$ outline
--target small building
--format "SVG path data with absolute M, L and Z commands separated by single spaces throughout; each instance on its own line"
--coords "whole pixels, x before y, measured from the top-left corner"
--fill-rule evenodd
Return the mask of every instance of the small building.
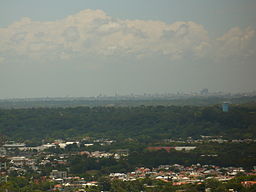
M 54 179 L 59 178 L 66 178 L 67 176 L 67 172 L 65 171 L 52 170 L 51 174 L 50 172 L 50 177 L 52 178 L 56 178 Z
M 229 103 L 228 102 L 224 102 L 223 104 L 222 102 L 222 111 L 224 112 L 228 112 L 229 110 Z
M 244 181 L 240 183 L 245 187 L 251 187 L 252 185 L 256 185 L 256 181 Z
M 3 145 L 4 148 L 9 149 L 13 149 L 21 147 L 25 147 L 25 143 L 16 143 L 12 141 L 12 142 L 7 143 Z
M 174 150 L 179 151 L 188 151 L 196 149 L 196 146 L 178 146 L 174 148 L 176 149 Z
M 4 147 L 0 147 L 0 156 L 6 156 L 7 152 L 5 148 Z

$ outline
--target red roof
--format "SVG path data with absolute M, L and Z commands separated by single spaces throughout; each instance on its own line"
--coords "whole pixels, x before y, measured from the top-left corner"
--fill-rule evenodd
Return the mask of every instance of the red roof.
M 59 188 L 63 187 L 59 184 L 55 185 L 54 184 L 54 188 Z

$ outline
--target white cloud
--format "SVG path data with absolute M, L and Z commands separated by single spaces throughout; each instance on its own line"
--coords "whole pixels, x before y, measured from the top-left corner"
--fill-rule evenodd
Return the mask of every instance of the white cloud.
M 6 55 L 13 54 L 20 56 L 37 59 L 51 58 L 68 60 L 78 56 L 87 55 L 94 55 L 98 57 L 102 55 L 114 56 L 131 55 L 139 58 L 154 54 L 163 55 L 168 57 L 173 60 L 188 57 L 204 57 L 213 54 L 218 57 L 230 57 L 240 55 L 246 55 L 255 54 L 255 48 L 250 43 L 255 36 L 255 30 L 248 28 L 243 30 L 239 28 L 233 28 L 221 37 L 216 40 L 210 40 L 207 32 L 203 26 L 194 22 L 178 22 L 169 24 L 159 21 L 129 20 L 122 20 L 113 18 L 109 16 L 104 12 L 100 10 L 85 10 L 60 20 L 49 22 L 41 22 L 33 21 L 29 18 L 23 18 L 19 21 L 10 25 L 6 28 L 0 28 L 0 52 Z
M 221 37 L 217 39 L 216 44 L 216 49 L 218 58 L 226 58 L 233 57 L 240 58 L 249 57 L 254 55 L 254 57 L 256 53 L 255 46 L 255 30 L 249 27 L 245 29 L 241 29 L 237 27 L 231 29 Z

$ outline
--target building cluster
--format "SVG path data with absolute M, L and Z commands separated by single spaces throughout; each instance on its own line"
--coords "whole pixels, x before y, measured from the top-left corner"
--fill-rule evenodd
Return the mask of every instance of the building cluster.
M 99 139 L 91 140 L 89 143 L 84 141 L 89 140 L 87 139 L 80 141 L 71 141 L 55 140 L 54 142 L 50 143 L 43 144 L 38 146 L 32 146 L 34 147 L 28 146 L 26 146 L 25 143 L 16 143 L 13 141 L 7 143 L 0 147 L 0 155 L 6 155 L 6 151 L 10 151 L 12 149 L 18 149 L 21 151 L 29 151 L 33 150 L 40 151 L 44 151 L 45 149 L 54 148 L 59 148 L 64 149 L 68 146 L 71 145 L 75 145 L 79 147 L 82 145 L 86 147 L 89 147 L 95 145 L 93 144 L 98 144 L 102 146 L 109 145 L 110 145 L 115 142 L 115 140 L 105 139 L 101 138 L 103 139 Z
M 2 161 L 0 161 L 1 165 L 1 171 L 7 169 L 7 166 L 9 172 L 13 170 L 20 172 L 25 172 L 25 168 L 31 169 L 35 171 L 42 165 L 46 165 L 48 163 L 52 164 L 65 165 L 69 156 L 76 155 L 86 155 L 92 158 L 108 158 L 112 157 L 119 160 L 123 156 L 128 156 L 128 150 L 124 149 L 115 150 L 114 152 L 108 152 L 95 150 L 93 151 L 87 151 L 86 149 L 97 144 L 101 146 L 107 145 L 111 145 L 111 144 L 116 141 L 107 139 L 98 139 L 90 141 L 90 143 L 82 141 L 67 141 L 65 142 L 61 140 L 55 140 L 54 142 L 40 145 L 41 146 L 29 147 L 22 143 L 8 142 L 0 147 L 0 156 Z M 72 149 L 69 151 L 64 150 L 64 149 L 72 145 L 80 149 L 77 151 L 72 151 Z M 59 154 L 55 154 L 50 151 L 46 149 L 63 149 L 63 151 Z
M 28 147 L 23 143 L 8 142 L 0 148 L 0 175 L 1 179 L 7 181 L 9 176 L 14 174 L 20 176 L 24 175 L 28 172 L 36 172 L 40 175 L 44 170 L 41 168 L 51 167 L 47 174 L 47 178 L 55 184 L 53 187 L 54 190 L 65 191 L 76 189 L 80 191 L 89 188 L 97 187 L 98 185 L 97 181 L 87 180 L 83 178 L 69 174 L 69 168 L 68 159 L 73 155 L 85 155 L 89 157 L 98 159 L 103 158 L 113 158 L 118 159 L 129 155 L 129 151 L 126 149 L 112 150 L 112 152 L 107 152 L 95 150 L 80 150 L 83 149 L 87 149 L 96 145 L 101 146 L 110 145 L 116 141 L 105 139 L 94 139 L 96 140 L 76 141 L 68 141 L 56 140 L 53 142 L 34 147 Z M 189 166 L 175 164 L 173 165 L 162 165 L 153 169 L 142 167 L 138 168 L 132 172 L 124 173 L 111 173 L 109 176 L 110 179 L 116 179 L 124 181 L 133 181 L 139 179 L 149 178 L 155 180 L 161 180 L 165 182 L 169 182 L 173 185 L 194 184 L 201 183 L 212 178 L 222 181 L 228 181 L 241 173 L 250 174 L 256 174 L 256 171 L 246 172 L 242 167 L 229 167 L 225 168 L 212 165 L 205 165 L 197 164 Z M 148 147 L 147 150 L 164 150 L 169 151 L 173 150 L 180 151 L 190 151 L 196 149 L 196 146 L 182 145 L 184 146 L 168 147 Z M 70 151 L 64 150 L 60 153 L 54 153 L 45 149 L 64 149 L 71 145 L 76 146 L 79 150 Z M 222 138 L 214 138 L 203 136 L 201 140 L 218 139 Z M 250 140 L 236 140 L 232 142 L 254 142 Z M 253 183 L 247 182 L 242 185 L 248 186 L 253 185 Z
M 164 150 L 168 152 L 176 150 L 174 151 L 190 151 L 196 149 L 196 146 L 180 146 L 170 147 L 162 146 L 159 146 L 155 147 L 147 147 L 147 150 L 151 151 L 155 151 Z
M 177 164 L 172 165 L 162 165 L 158 167 L 153 169 L 142 167 L 138 168 L 132 172 L 124 173 L 112 173 L 108 176 L 112 179 L 116 179 L 124 181 L 133 181 L 139 179 L 151 178 L 152 179 L 161 180 L 165 182 L 169 182 L 173 185 L 194 184 L 202 183 L 208 179 L 216 179 L 223 182 L 232 179 L 240 173 L 245 173 L 244 169 L 240 167 L 220 167 L 212 165 L 202 165 L 198 164 L 189 166 L 185 166 Z M 245 174 L 256 174 L 256 171 L 249 172 Z
M 227 143 L 255 143 L 256 141 L 256 139 L 248 139 L 250 138 L 244 139 L 233 139 L 229 140 L 227 139 L 223 139 L 222 136 L 205 136 L 201 135 L 200 138 L 195 139 L 191 137 L 189 137 L 186 139 L 165 139 L 164 142 L 167 143 L 172 143 L 189 144 L 196 144 L 213 143 L 220 143 L 218 144 Z
M 98 186 L 98 182 L 96 181 L 86 181 L 85 178 L 77 177 L 79 176 L 73 177 L 68 177 L 66 172 L 62 171 L 54 170 L 52 170 L 50 177 L 53 182 L 54 180 L 55 185 L 53 186 L 53 190 L 60 191 L 75 191 L 73 190 L 80 191 L 78 192 L 84 191 L 89 188 L 94 188 Z
M 27 147 L 24 143 L 8 142 L 0 147 L 0 176 L 1 182 L 7 182 L 9 176 L 22 176 L 28 173 L 33 172 L 38 173 L 40 176 L 43 171 L 47 170 L 47 167 L 50 168 L 47 173 L 47 177 L 48 181 L 51 181 L 56 184 L 53 186 L 53 190 L 64 191 L 75 191 L 75 189 L 80 189 L 77 191 L 86 191 L 87 188 L 93 188 L 98 186 L 98 183 L 96 181 L 88 180 L 81 178 L 77 176 L 69 175 L 68 171 L 69 167 L 68 159 L 72 156 L 79 155 L 85 155 L 92 158 L 108 158 L 112 157 L 119 160 L 123 156 L 128 156 L 128 150 L 117 150 L 113 152 L 96 151 L 90 150 L 92 151 L 83 150 L 95 145 L 102 146 L 106 145 L 110 145 L 116 141 L 107 139 L 97 139 L 95 140 L 90 140 L 90 142 L 81 140 L 82 141 L 69 141 L 55 140 L 54 142 L 40 145 L 35 147 Z M 70 144 L 80 149 L 77 151 L 72 151 L 65 150 Z M 51 149 L 55 150 L 58 149 L 63 150 L 59 153 L 51 152 Z

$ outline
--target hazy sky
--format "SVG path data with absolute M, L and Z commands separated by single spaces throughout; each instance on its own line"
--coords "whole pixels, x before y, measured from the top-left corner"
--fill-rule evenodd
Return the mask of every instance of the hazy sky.
M 239 92 L 256 90 L 256 0 L 128 0 L 9 0 L 0 0 L 0 98 L 53 97 L 78 96 L 95 96 L 101 94 L 111 95 L 118 94 L 169 93 L 198 91 L 206 87 L 210 91 Z

